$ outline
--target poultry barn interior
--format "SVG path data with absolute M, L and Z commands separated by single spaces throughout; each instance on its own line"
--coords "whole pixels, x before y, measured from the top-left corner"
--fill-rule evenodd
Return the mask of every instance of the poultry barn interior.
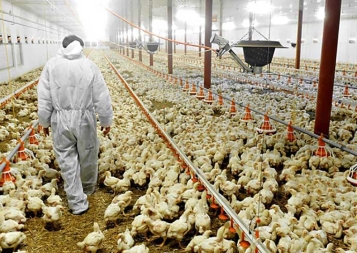
M 278 252 L 282 253 L 357 252 L 357 128 L 357 50 L 356 46 L 357 0 L 86 0 L 0 0 L 0 172 L 0 252 L 72 252 L 136 252 L 194 252 L 207 253 Z M 88 195 L 89 209 L 82 216 L 70 213 L 59 164 L 55 157 L 52 133 L 44 135 L 38 117 L 38 85 L 44 65 L 60 51 L 63 38 L 73 33 L 84 40 L 83 54 L 97 65 L 109 90 L 114 115 L 110 133 L 104 136 L 98 121 L 97 132 L 100 143 L 98 158 L 98 180 L 95 193 Z

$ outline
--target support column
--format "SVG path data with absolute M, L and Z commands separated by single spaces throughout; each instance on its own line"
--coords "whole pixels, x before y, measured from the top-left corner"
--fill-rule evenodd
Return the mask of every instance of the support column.
M 337 52 L 339 28 L 341 7 L 341 0 L 325 0 L 325 15 L 323 33 L 320 66 L 318 90 L 317 99 L 314 132 L 319 135 L 322 133 L 325 137 L 329 138 L 329 129 L 331 112 L 333 91 L 335 70 Z
M 205 13 L 205 46 L 210 47 L 211 47 L 210 39 L 212 34 L 211 35 L 212 27 L 212 1 L 214 0 L 206 0 Z M 205 50 L 204 63 L 204 88 L 210 89 L 211 85 L 211 59 L 211 51 L 209 50 Z
M 141 5 L 140 0 L 137 0 L 138 16 L 138 27 L 142 28 L 141 27 Z M 140 46 L 139 51 L 139 61 L 142 62 L 142 49 Z M 138 37 L 139 42 L 142 43 L 141 32 L 142 34 L 141 30 L 137 31 L 139 32 Z
M 167 8 L 168 26 L 168 39 L 171 40 L 172 40 L 172 25 L 173 13 L 172 4 L 172 0 L 167 0 Z M 172 45 L 172 41 L 167 41 L 167 45 L 168 61 L 168 74 L 173 74 L 173 64 Z
M 153 1 L 151 0 L 149 0 L 149 31 L 152 32 L 152 15 Z M 153 66 L 153 54 L 149 54 L 150 56 L 150 66 Z M 153 42 L 153 37 L 150 33 L 149 40 L 149 42 Z
M 300 69 L 300 65 L 301 49 L 302 28 L 303 12 L 303 0 L 299 0 L 299 7 L 298 24 L 297 37 L 296 48 L 295 65 L 295 69 Z
M 130 24 L 126 23 L 126 54 L 129 58 L 129 25 Z M 126 7 L 125 5 L 125 18 L 128 19 L 128 11 L 129 5 L 128 0 L 125 3 Z
M 132 17 L 134 17 L 133 6 L 134 5 L 132 0 L 131 2 L 130 0 L 131 10 L 131 17 L 130 22 L 133 22 L 134 18 Z M 134 28 L 135 27 L 131 26 L 131 44 L 134 40 Z M 131 51 L 131 57 L 134 58 L 134 48 L 132 48 Z
M 201 47 L 202 43 L 202 26 L 200 23 L 199 30 L 199 44 Z M 202 0 L 199 0 L 199 15 L 201 15 L 202 9 Z M 202 55 L 201 53 L 202 49 L 203 48 L 199 47 L 199 57 L 203 56 Z
M 184 53 L 186 56 L 187 52 L 187 23 L 185 20 L 184 33 L 184 44 L 185 42 L 184 49 Z
M 220 0 L 219 3 L 219 36 L 223 37 L 223 11 L 222 7 L 223 3 L 223 0 Z M 222 55 L 219 55 L 219 59 L 223 58 L 222 57 Z

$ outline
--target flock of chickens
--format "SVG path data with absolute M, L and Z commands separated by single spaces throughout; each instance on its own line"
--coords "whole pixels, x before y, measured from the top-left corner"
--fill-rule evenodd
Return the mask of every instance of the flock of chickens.
M 116 67 L 121 72 L 140 99 L 177 145 L 196 166 L 204 172 L 206 178 L 227 200 L 236 212 L 253 231 L 258 229 L 261 241 L 269 252 L 346 252 L 357 252 L 356 191 L 346 180 L 349 167 L 357 162 L 356 157 L 332 147 L 333 155 L 326 157 L 316 156 L 317 140 L 307 135 L 295 133 L 297 140 L 291 141 L 286 140 L 286 127 L 276 124 L 277 135 L 258 135 L 256 128 L 263 116 L 253 114 L 255 121 L 241 122 L 245 110 L 238 108 L 235 115 L 230 115 L 230 102 L 220 106 L 216 100 L 210 105 L 182 91 L 181 85 L 175 85 L 148 72 L 138 72 L 138 66 L 112 52 L 106 52 Z M 120 226 L 120 218 L 135 215 L 131 227 L 118 235 L 116 252 L 148 252 L 152 246 L 182 248 L 187 252 L 255 252 L 255 245 L 244 246 L 244 236 L 237 226 L 232 234 L 229 222 L 213 230 L 210 193 L 201 189 L 183 169 L 181 164 L 143 114 L 105 61 L 101 52 L 92 52 L 90 56 L 100 67 L 111 92 L 114 111 L 114 124 L 108 138 L 100 135 L 101 144 L 99 162 L 100 183 L 115 193 L 101 218 L 108 225 Z M 26 145 L 31 159 L 11 164 L 11 170 L 17 181 L 4 183 L 0 200 L 0 242 L 1 248 L 21 252 L 21 246 L 26 240 L 24 225 L 29 217 L 41 215 L 44 225 L 58 226 L 61 221 L 64 204 L 58 193 L 58 167 L 54 159 L 51 140 L 42 136 L 39 145 Z M 262 88 L 248 84 L 238 84 L 228 79 L 213 79 L 212 90 L 236 101 L 284 120 L 312 131 L 314 122 L 309 113 L 315 109 L 315 101 L 280 92 L 260 92 Z M 0 111 L 0 121 L 4 122 L 0 130 L 0 140 L 15 139 L 27 126 L 10 114 L 4 113 L 15 107 L 29 119 L 36 120 L 36 104 L 28 102 L 37 96 L 35 91 L 29 91 Z M 330 139 L 356 150 L 356 112 L 335 106 L 331 114 L 344 120 L 331 122 L 331 134 Z M 93 230 L 74 246 L 86 252 L 100 252 L 106 239 L 97 222 L 93 220 Z M 175 68 L 175 76 L 200 84 L 203 80 L 197 76 L 197 69 L 177 64 Z M 147 190 L 137 199 L 133 200 L 133 190 L 139 187 Z M 4 156 L 15 146 L 17 142 L 9 142 L 2 152 Z M 165 65 L 158 60 L 153 68 L 165 73 Z M 275 201 L 283 195 L 286 200 L 285 206 L 278 206 Z M 146 237 L 147 243 L 136 243 L 138 236 Z M 188 244 L 184 243 L 192 235 Z

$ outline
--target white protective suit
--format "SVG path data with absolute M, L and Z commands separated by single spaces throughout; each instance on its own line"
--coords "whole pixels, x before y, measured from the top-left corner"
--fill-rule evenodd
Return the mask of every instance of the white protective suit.
M 65 48 L 61 48 L 56 56 L 48 61 L 43 70 L 40 78 L 37 90 L 38 96 L 38 109 L 39 123 L 45 128 L 51 126 L 55 155 L 60 167 L 65 189 L 67 195 L 69 207 L 75 215 L 88 209 L 87 195 L 94 192 L 98 174 L 98 162 L 99 142 L 97 136 L 97 123 L 96 114 L 97 112 L 101 127 L 109 127 L 112 123 L 113 114 L 110 95 L 107 87 L 99 68 L 90 60 L 85 57 L 82 52 L 83 49 L 78 41 L 74 41 Z

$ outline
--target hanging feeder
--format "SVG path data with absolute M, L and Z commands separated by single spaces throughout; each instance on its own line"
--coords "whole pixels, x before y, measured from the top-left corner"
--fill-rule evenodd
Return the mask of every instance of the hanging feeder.
M 29 155 L 27 154 L 24 146 L 24 142 L 20 139 L 18 139 L 18 141 L 20 144 L 20 146 L 17 153 L 17 160 L 19 159 L 23 161 L 27 160 L 29 159 Z
M 323 135 L 322 133 L 318 139 L 318 146 L 316 152 L 315 150 L 315 155 L 321 157 L 325 157 L 333 155 L 333 154 L 332 150 L 328 147 L 327 147 L 325 143 L 322 139 L 323 139 Z
M 229 230 L 231 233 L 235 233 L 236 231 L 235 227 L 234 229 L 233 219 L 231 217 L 230 221 L 230 225 Z
M 224 212 L 224 211 L 223 207 L 221 207 L 221 211 L 219 215 L 218 214 L 219 219 L 223 220 L 224 221 L 228 220 L 229 218 Z
M 31 132 L 29 136 L 29 143 L 32 144 L 38 145 L 39 144 L 37 136 L 36 136 L 34 128 L 31 126 Z
M 197 99 L 201 100 L 205 98 L 205 96 L 204 91 L 202 86 L 201 86 L 199 91 L 197 95 L 196 96 Z
M 194 84 L 192 84 L 191 90 L 189 92 L 190 95 L 196 95 L 197 93 L 196 85 Z
M 248 249 L 246 248 L 250 247 L 250 243 L 249 242 L 245 240 L 245 235 L 244 233 L 236 223 L 235 228 L 236 230 L 240 239 L 239 240 L 239 245 L 245 249 Z
M 249 104 L 247 104 L 247 106 L 245 108 L 245 113 L 242 119 L 240 120 L 243 122 L 247 122 L 254 121 L 253 117 L 252 116 L 251 111 L 249 107 Z
M 207 98 L 203 101 L 208 104 L 212 104 L 213 102 L 213 98 L 212 91 L 210 90 L 209 89 L 208 94 Z
M 277 130 L 276 129 L 270 122 L 269 118 L 266 113 L 264 116 L 264 119 L 260 127 L 256 127 L 257 132 L 260 134 L 275 134 Z
M 351 97 L 352 96 L 349 92 L 347 84 L 344 88 L 343 97 Z
M 157 51 L 160 44 L 161 43 L 155 42 L 148 42 L 144 44 L 144 47 L 150 55 L 151 54 L 157 53 L 155 52 Z
M 215 201 L 214 197 L 212 195 L 212 202 L 210 206 L 210 207 L 214 209 L 218 209 L 219 207 L 220 206 L 216 204 Z
M 357 187 L 357 164 L 356 164 L 352 166 L 351 165 L 348 176 L 347 177 L 347 181 L 352 185 L 356 187 Z
M 292 122 L 290 121 L 287 128 L 287 135 L 286 139 L 291 142 L 293 142 L 296 138 L 294 132 L 294 130 L 292 126 Z
M 4 157 L 1 164 L 4 163 L 5 163 L 5 166 L 2 172 L 1 171 L 0 186 L 1 188 L 6 181 L 10 181 L 15 182 L 16 180 L 16 178 L 11 174 L 10 161 L 9 161 Z
M 188 91 L 190 87 L 189 84 L 188 80 L 186 80 L 186 83 L 184 87 L 183 86 L 183 91 L 186 92 Z
M 230 111 L 230 115 L 232 116 L 236 115 L 236 108 L 234 100 L 232 100 L 231 103 Z

